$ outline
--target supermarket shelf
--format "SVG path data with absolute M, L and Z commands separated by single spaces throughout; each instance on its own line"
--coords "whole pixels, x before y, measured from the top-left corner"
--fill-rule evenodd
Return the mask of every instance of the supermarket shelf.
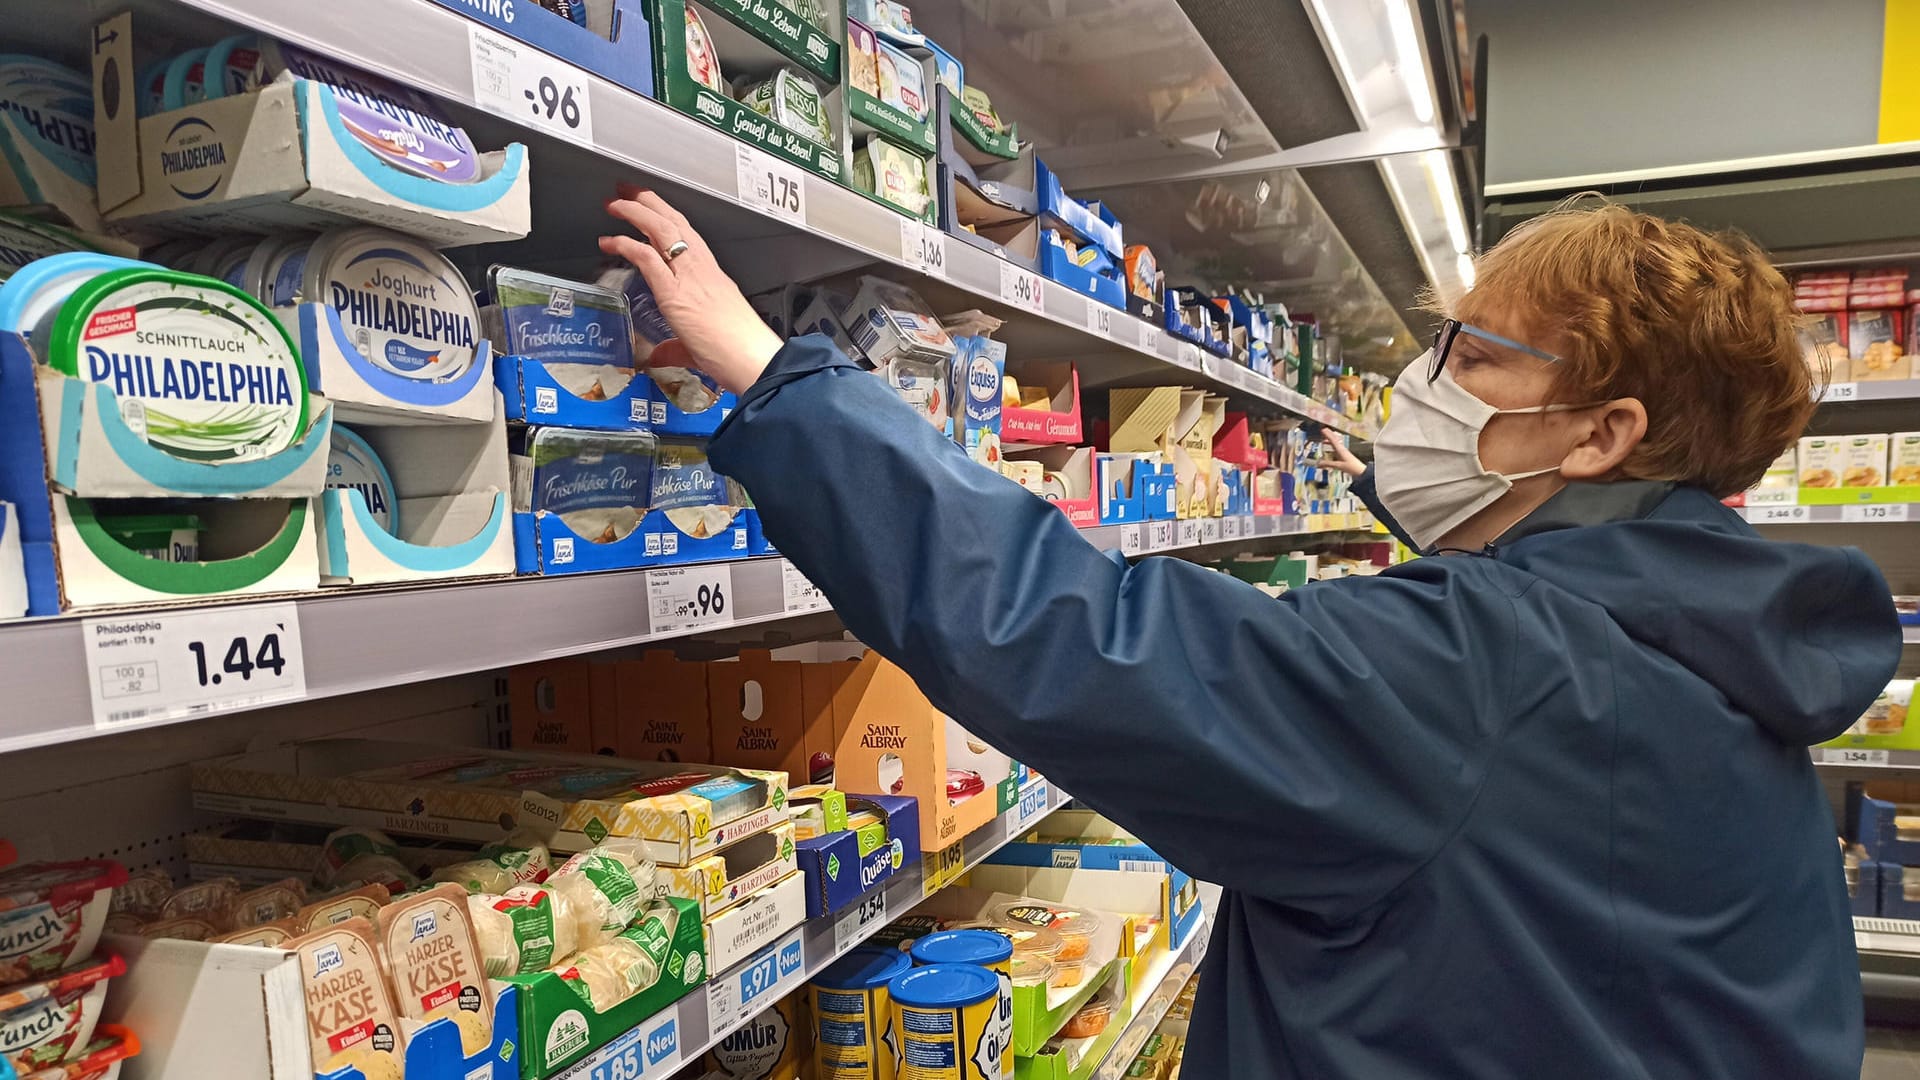
M 1130 367 L 1146 363 L 1158 378 L 1202 381 L 1368 439 L 1370 430 L 1252 371 L 1208 355 L 1142 320 L 1095 303 L 1069 288 L 1045 279 L 1037 305 L 1014 303 L 1007 260 L 915 223 L 840 185 L 801 170 L 804 190 L 800 221 L 762 207 L 740 194 L 739 142 L 724 133 L 596 75 L 582 72 L 592 122 L 589 140 L 566 138 L 601 159 L 699 191 L 752 224 L 739 231 L 765 238 L 767 217 L 788 229 L 823 238 L 878 261 L 931 292 L 946 287 L 966 292 L 974 304 L 1036 324 L 1063 347 L 1053 355 L 1119 354 Z M 500 115 L 475 93 L 472 35 L 481 24 L 425 0 L 334 0 L 318 5 L 291 0 L 177 0 L 185 7 L 290 40 L 470 107 Z M 584 241 L 602 229 L 596 199 L 572 199 L 556 209 L 568 226 L 563 231 Z M 514 126 L 554 136 L 536 149 L 535 158 L 566 145 L 554 131 L 515 109 L 505 116 Z M 139 17 L 167 21 L 166 6 L 158 0 L 136 0 Z M 936 238 L 941 258 L 925 257 L 923 239 Z M 79 18 L 91 18 L 83 5 L 73 9 Z M 377 36 L 360 30 L 380 26 Z
M 1160 1025 L 1181 989 L 1198 968 L 1207 953 L 1221 894 L 1218 886 L 1202 884 L 1200 901 L 1206 914 L 1193 929 L 1184 943 L 1157 958 L 1133 995 L 1132 1018 L 1106 1058 L 1092 1074 L 1093 1080 L 1120 1080 L 1145 1041 Z
M 1832 383 L 1825 388 L 1821 400 L 1823 404 L 1844 404 L 1856 402 L 1920 399 L 1920 379 L 1878 380 Z
M 1901 523 L 1920 520 L 1920 504 L 1902 503 L 1862 503 L 1851 505 L 1805 505 L 1751 506 L 1735 509 L 1748 522 L 1759 525 L 1791 525 L 1845 523 Z
M 1855 916 L 1853 920 L 1857 948 L 1859 952 L 1920 957 L 1920 921 L 1863 916 Z
M 925 897 L 977 865 L 1070 798 L 1042 778 L 1023 787 L 1019 805 L 964 838 L 960 864 L 947 863 L 930 883 L 927 873 L 929 860 L 922 860 L 832 919 L 810 920 L 730 970 L 712 976 L 707 985 L 558 1074 L 553 1080 L 654 1080 L 698 1061 L 704 1052 L 755 1015 L 804 985 L 831 963 L 919 904 Z
M 695 566 L 541 578 L 516 578 L 323 593 L 296 598 L 308 700 L 331 697 L 543 660 L 751 625 L 827 611 L 827 603 L 785 559 L 764 558 Z M 112 730 L 94 725 L 81 629 L 86 619 L 116 613 L 110 611 L 0 624 L 0 682 L 12 695 L 0 726 L 0 752 L 84 738 Z M 1187 520 L 1084 530 L 1090 543 L 1131 556 L 1271 536 L 1298 535 L 1360 527 L 1362 514 Z M 705 619 L 663 617 L 657 608 L 677 580 L 683 593 L 695 581 L 722 588 L 725 602 Z
M 1902 630 L 1903 643 L 1910 645 L 1920 645 L 1920 626 L 1910 625 L 1903 625 Z
M 1830 747 L 1814 747 L 1811 752 L 1816 765 L 1846 767 L 1912 769 L 1920 769 L 1920 750 L 1896 750 Z

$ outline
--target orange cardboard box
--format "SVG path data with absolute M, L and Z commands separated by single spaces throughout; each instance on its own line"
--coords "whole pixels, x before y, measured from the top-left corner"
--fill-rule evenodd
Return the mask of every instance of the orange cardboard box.
M 590 754 L 611 744 L 611 739 L 596 739 L 593 724 L 596 679 L 605 682 L 605 674 L 596 670 L 609 666 L 582 659 L 563 659 L 516 666 L 509 671 L 509 717 L 511 745 L 514 749 Z
M 836 713 L 847 721 L 835 752 L 835 787 L 851 794 L 885 794 L 914 796 L 919 805 L 922 851 L 940 851 L 997 816 L 996 785 L 1004 775 L 982 776 L 982 789 L 955 802 L 948 797 L 949 767 L 955 755 L 965 760 L 969 747 L 954 748 L 960 753 L 950 756 L 949 735 L 958 726 L 932 705 L 906 673 L 873 652 L 863 659 L 843 683 L 836 699 Z
M 612 663 L 612 692 L 605 698 L 595 697 L 596 725 L 614 731 L 613 748 L 617 756 L 633 760 L 712 763 L 712 751 L 706 664 L 682 662 L 669 650 L 650 650 L 639 659 Z
M 768 650 L 742 649 L 737 659 L 705 664 L 714 763 L 788 772 L 790 782 L 805 783 L 809 774 L 805 751 L 804 664 L 773 660 Z

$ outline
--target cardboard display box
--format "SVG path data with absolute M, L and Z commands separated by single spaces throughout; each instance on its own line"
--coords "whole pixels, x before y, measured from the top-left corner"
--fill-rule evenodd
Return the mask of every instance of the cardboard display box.
M 879 814 L 883 821 L 865 829 L 836 831 L 798 842 L 800 865 L 807 883 L 806 912 L 809 919 L 824 918 L 847 908 L 875 888 L 883 887 L 895 874 L 921 858 L 918 804 L 913 798 L 890 796 L 855 796 L 848 800 L 855 810 L 870 810 Z
M 706 665 L 712 752 L 716 763 L 782 771 L 803 784 L 833 768 L 836 730 L 835 694 L 858 666 L 854 661 L 817 661 L 777 660 L 766 650 L 745 649 L 735 659 Z
M 1080 444 L 1084 439 L 1084 424 L 1077 367 L 1071 363 L 1024 365 L 1020 373 L 1026 377 L 1019 380 L 1023 390 L 1044 388 L 1049 394 L 1046 407 L 1004 408 L 1001 413 L 1001 441 L 1009 447 L 1024 445 Z

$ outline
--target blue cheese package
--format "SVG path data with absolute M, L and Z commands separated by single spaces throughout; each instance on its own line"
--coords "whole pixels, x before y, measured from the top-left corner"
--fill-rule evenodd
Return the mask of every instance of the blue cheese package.
M 494 303 L 489 316 L 497 321 L 498 342 L 507 354 L 538 360 L 560 386 L 584 400 L 605 401 L 619 395 L 636 376 L 628 299 L 619 291 L 510 267 L 493 266 L 488 273 Z
M 646 515 L 654 493 L 658 446 L 653 436 L 644 433 L 590 432 L 556 428 L 531 428 L 515 434 L 520 445 L 515 455 L 515 510 L 556 514 L 576 534 L 594 543 L 613 543 L 631 534 Z
M 600 287 L 622 293 L 627 298 L 632 330 L 631 338 L 633 359 L 681 412 L 691 415 L 705 412 L 720 402 L 721 392 L 717 384 L 705 375 L 684 366 L 653 366 L 652 360 L 656 351 L 676 337 L 642 276 L 629 265 L 621 264 L 604 269 L 597 282 Z
M 651 509 L 662 512 L 675 527 L 689 537 L 700 540 L 720 535 L 748 504 L 744 492 L 736 482 L 715 471 L 708 458 L 704 441 L 670 439 L 659 442 L 652 484 Z

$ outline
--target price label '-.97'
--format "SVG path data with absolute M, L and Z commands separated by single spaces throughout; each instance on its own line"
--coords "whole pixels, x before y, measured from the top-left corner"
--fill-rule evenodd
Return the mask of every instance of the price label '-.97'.
M 736 144 L 736 181 L 738 198 L 745 205 L 802 226 L 806 224 L 805 188 L 804 175 L 799 167 L 744 144 Z
M 303 698 L 306 690 L 298 611 L 293 603 L 105 616 L 83 620 L 81 626 L 96 729 L 104 729 L 192 717 Z
M 647 600 L 650 632 L 657 635 L 685 632 L 728 622 L 733 618 L 730 572 L 726 565 L 700 565 L 647 571 Z
M 591 146 L 594 142 L 587 78 L 582 71 L 535 48 L 476 24 L 470 24 L 470 51 L 475 97 L 483 108 L 563 139 Z

